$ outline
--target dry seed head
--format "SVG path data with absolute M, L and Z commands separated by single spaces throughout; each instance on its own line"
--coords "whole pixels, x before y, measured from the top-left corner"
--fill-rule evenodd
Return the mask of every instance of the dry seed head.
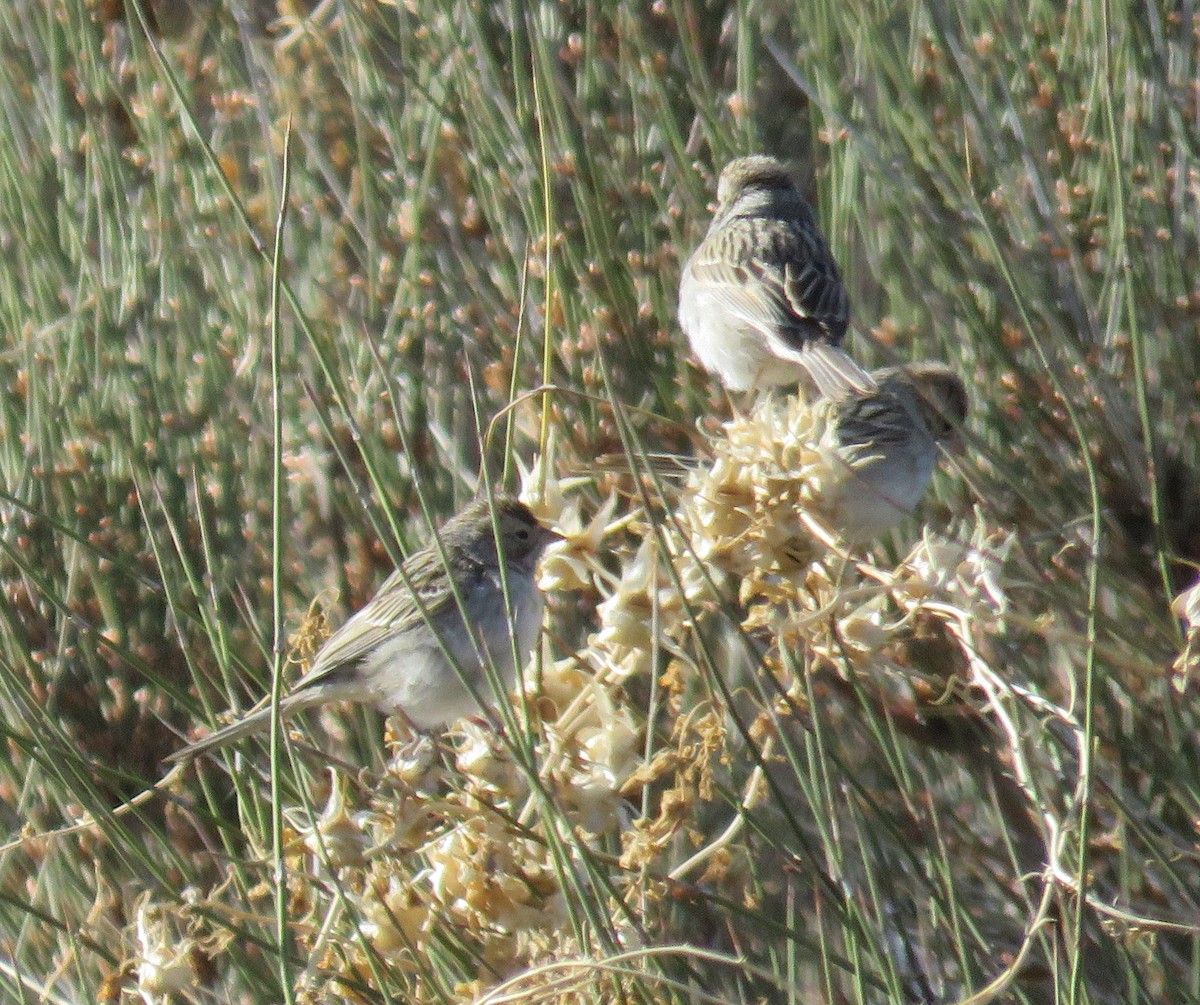
M 1200 673 L 1200 580 L 1195 585 L 1177 596 L 1172 603 L 1171 611 L 1184 622 L 1185 638 L 1183 647 L 1173 664 L 1173 684 L 1179 692 L 1185 691 L 1190 681 Z
M 648 651 L 653 647 L 653 633 L 656 628 L 660 636 L 673 634 L 682 617 L 682 605 L 671 579 L 661 567 L 659 560 L 660 550 L 654 537 L 650 535 L 644 539 L 637 553 L 626 563 L 617 590 L 599 606 L 597 613 L 602 626 L 596 640 L 597 645 L 613 650 L 624 648 Z
M 456 767 L 461 775 L 470 780 L 478 787 L 487 790 L 492 801 L 499 797 L 514 801 L 524 797 L 529 790 L 524 776 L 514 763 L 507 749 L 494 732 L 486 723 L 468 718 L 459 723 L 455 730 L 460 739 L 455 758 Z
M 137 907 L 135 925 L 137 945 L 137 954 L 135 958 L 138 994 L 147 1005 L 155 1005 L 166 997 L 179 995 L 196 985 L 197 979 L 193 961 L 194 942 L 188 938 L 172 938 L 165 908 L 151 903 L 148 893 L 142 898 Z
M 931 534 L 923 536 L 896 570 L 891 585 L 891 595 L 903 607 L 910 610 L 932 598 L 964 612 L 977 623 L 1002 628 L 1001 620 L 1008 608 L 1004 569 L 1016 541 L 1011 533 L 990 528 L 977 511 L 975 528 L 969 541 L 953 540 Z
M 552 928 L 566 923 L 556 877 L 543 844 L 514 835 L 492 816 L 476 815 L 466 819 L 433 844 L 428 854 L 430 869 L 427 885 L 441 912 L 476 933 L 498 931 L 505 934 L 524 929 Z
M 642 752 L 641 733 L 628 710 L 616 704 L 605 689 L 596 687 L 587 719 L 575 727 L 568 741 L 559 745 L 565 750 L 573 750 L 574 754 L 555 775 L 562 798 L 581 828 L 593 834 L 611 833 L 619 825 L 622 802 L 621 790 L 639 766 Z
M 353 814 L 347 811 L 344 777 L 330 767 L 329 771 L 331 786 L 329 796 L 324 809 L 318 818 L 310 824 L 290 821 L 297 835 L 316 861 L 334 870 L 362 865 L 364 852 L 371 842 L 365 831 L 363 813 Z
M 376 952 L 389 961 L 403 965 L 413 949 L 426 943 L 433 918 L 429 906 L 421 901 L 409 879 L 384 866 L 376 865 L 357 905 L 361 918 L 359 930 Z
M 833 487 L 845 479 L 848 469 L 837 448 L 831 403 L 823 401 L 811 406 L 792 396 L 780 402 L 767 396 L 747 415 L 727 421 L 710 445 L 715 458 L 712 464 L 692 474 L 685 488 L 683 509 L 693 548 L 699 560 L 740 577 L 758 571 L 795 569 L 829 550 L 813 532 L 812 523 L 827 525 L 830 516 L 824 503 Z
M 619 499 L 612 493 L 585 523 L 581 511 L 581 496 L 575 495 L 562 506 L 556 519 L 556 527 L 566 540 L 550 546 L 540 565 L 539 586 L 544 592 L 556 592 L 600 589 L 606 575 L 602 560 L 605 552 L 605 540 L 614 530 L 611 520 Z

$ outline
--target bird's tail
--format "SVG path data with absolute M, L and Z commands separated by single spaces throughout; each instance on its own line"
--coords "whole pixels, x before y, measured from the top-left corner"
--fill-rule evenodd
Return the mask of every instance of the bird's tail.
M 163 759 L 167 762 L 179 762 L 193 759 L 225 746 L 251 734 L 269 729 L 271 718 L 271 709 L 269 704 L 248 714 L 242 718 L 175 752 Z M 280 716 L 286 718 L 307 707 L 321 702 L 325 698 L 321 694 L 301 692 L 286 696 L 280 703 Z
M 877 389 L 877 381 L 841 348 L 813 340 L 799 350 L 790 350 L 789 355 L 805 367 L 822 397 L 838 401 L 852 394 L 869 394 Z

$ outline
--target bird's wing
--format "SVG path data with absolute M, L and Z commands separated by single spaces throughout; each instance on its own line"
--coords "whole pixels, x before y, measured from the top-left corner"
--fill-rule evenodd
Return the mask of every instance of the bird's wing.
M 813 325 L 820 331 L 821 341 L 833 346 L 841 345 L 849 324 L 850 304 L 839 270 L 813 218 L 809 218 L 776 225 L 761 244 L 760 259 L 764 282 L 773 284 L 773 295 L 779 299 L 793 323 L 780 326 L 779 335 L 794 350 L 804 348 L 813 338 Z
M 705 285 L 713 298 L 732 315 L 787 350 L 797 352 L 816 339 L 838 346 L 843 338 L 849 321 L 849 302 L 836 265 L 814 224 L 796 222 L 732 219 L 708 236 L 688 263 L 695 279 Z
M 908 442 L 916 433 L 912 419 L 897 396 L 886 389 L 868 396 L 850 398 L 839 404 L 836 421 L 838 440 L 853 465 L 874 457 L 887 455 Z
M 756 332 L 775 357 L 794 361 L 805 368 L 822 396 L 834 399 L 871 392 L 877 387 L 869 373 L 840 348 L 849 319 L 849 302 L 836 267 L 818 235 L 782 225 L 765 232 L 752 221 L 731 221 L 704 242 L 688 264 L 694 280 L 703 284 L 713 306 Z M 757 241 L 758 255 L 746 254 L 753 241 Z
M 341 626 L 325 643 L 315 658 L 309 672 L 298 681 L 294 690 L 313 684 L 341 667 L 353 664 L 386 640 L 425 623 L 425 618 L 436 619 L 448 606 L 456 603 L 453 593 L 446 589 L 443 560 L 437 548 L 426 548 L 415 553 L 404 563 L 403 572 L 396 570 L 386 579 L 372 599 Z M 422 601 L 418 606 L 413 593 Z

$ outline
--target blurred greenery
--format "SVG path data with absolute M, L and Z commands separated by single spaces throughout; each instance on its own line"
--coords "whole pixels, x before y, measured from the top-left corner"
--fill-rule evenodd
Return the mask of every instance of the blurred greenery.
M 1158 929 L 1082 908 L 1066 883 L 1011 995 L 1019 1001 L 1200 1001 L 1196 686 L 1174 690 L 1168 674 L 1182 637 L 1167 604 L 1200 564 L 1198 41 L 1200 25 L 1186 3 L 920 2 L 423 2 L 199 4 L 105 0 L 0 1 L 0 710 L 8 756 L 0 767 L 0 817 L 17 843 L 0 858 L 0 983 L 13 1001 L 115 1001 L 134 992 L 138 898 L 168 904 L 261 856 L 262 801 L 250 779 L 202 774 L 179 794 L 114 819 L 109 809 L 155 783 L 179 735 L 267 691 L 272 640 L 271 260 L 287 124 L 293 139 L 281 278 L 293 300 L 280 312 L 285 509 L 280 576 L 289 633 L 320 594 L 336 619 L 366 601 L 394 561 L 474 492 L 482 463 L 496 480 L 515 455 L 527 465 L 552 429 L 564 469 L 624 450 L 618 403 L 646 451 L 690 452 L 694 426 L 728 414 L 726 395 L 691 362 L 674 317 L 679 265 L 704 231 L 720 165 L 739 152 L 764 151 L 787 159 L 813 201 L 847 278 L 855 316 L 850 348 L 869 365 L 926 357 L 950 361 L 973 391 L 968 452 L 939 477 L 924 516 L 951 529 L 978 511 L 992 527 L 1010 528 L 1038 578 L 1018 584 L 1015 618 L 1045 645 L 998 638 L 990 660 L 1026 686 L 1071 709 L 1093 738 L 1091 835 L 1063 861 L 1086 866 L 1099 899 L 1177 924 Z M 579 1000 L 943 1001 L 982 987 L 1008 964 L 1027 906 L 1014 871 L 995 846 L 1015 840 L 1011 782 L 859 696 L 813 694 L 813 738 L 788 812 L 815 822 L 794 870 L 816 874 L 780 915 L 695 889 L 693 944 L 746 955 L 746 973 L 696 957 L 677 986 L 604 976 Z M 202 1002 L 280 998 L 272 930 L 222 918 L 233 940 L 204 946 Z M 554 389 L 513 407 L 512 454 L 480 432 L 513 398 L 545 383 Z M 406 974 L 362 974 L 362 1000 L 413 994 Z M 680 943 L 690 929 L 659 904 L 641 938 Z M 578 644 L 589 630 L 589 606 L 561 606 L 557 636 Z M 850 856 L 873 888 L 869 910 L 836 879 Z M 350 729 L 358 757 L 377 757 L 376 731 Z M 1065 803 L 1081 765 L 1055 753 Z M 429 965 L 444 977 L 469 949 L 446 947 Z M 98 825 L 58 839 L 38 838 L 86 815 Z M 923 827 L 904 804 L 940 805 Z M 457 1000 L 450 979 L 422 1000 Z M 591 886 L 595 913 L 609 916 L 605 891 Z M 1047 721 L 1047 746 L 1067 749 Z

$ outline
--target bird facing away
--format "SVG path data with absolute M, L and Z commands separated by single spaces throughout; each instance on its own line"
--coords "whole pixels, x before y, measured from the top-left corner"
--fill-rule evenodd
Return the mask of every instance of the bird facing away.
M 878 386 L 874 391 L 849 396 L 835 405 L 834 426 L 840 454 L 847 463 L 847 471 L 828 501 L 833 522 L 845 540 L 858 543 L 869 541 L 889 531 L 914 509 L 926 491 L 937 463 L 939 449 L 952 447 L 969 408 L 965 383 L 943 364 L 928 362 L 878 370 L 872 376 Z
M 503 495 L 475 501 L 444 525 L 439 535 L 444 556 L 434 544 L 417 551 L 386 579 L 374 597 L 323 644 L 308 671 L 279 703 L 282 718 L 311 707 L 339 701 L 370 703 L 401 713 L 416 729 L 431 730 L 482 710 L 464 679 L 486 705 L 493 696 L 484 668 L 491 662 L 507 687 L 512 687 L 518 668 L 514 655 L 523 663 L 534 647 L 541 624 L 543 597 L 536 584 L 535 566 L 548 545 L 561 537 L 540 524 L 526 506 L 514 498 Z M 270 707 L 264 707 L 169 756 L 169 761 L 185 760 L 270 726 Z M 499 549 L 493 526 L 493 511 L 499 533 Z
M 684 266 L 680 284 L 679 321 L 703 367 L 717 375 L 731 392 L 798 383 L 807 375 L 824 397 L 839 398 L 849 390 L 868 391 L 872 386 L 870 376 L 840 348 L 849 323 L 849 302 L 838 268 L 819 229 L 815 215 L 783 166 L 768 156 L 749 156 L 729 162 L 719 177 L 716 211 L 705 237 Z

